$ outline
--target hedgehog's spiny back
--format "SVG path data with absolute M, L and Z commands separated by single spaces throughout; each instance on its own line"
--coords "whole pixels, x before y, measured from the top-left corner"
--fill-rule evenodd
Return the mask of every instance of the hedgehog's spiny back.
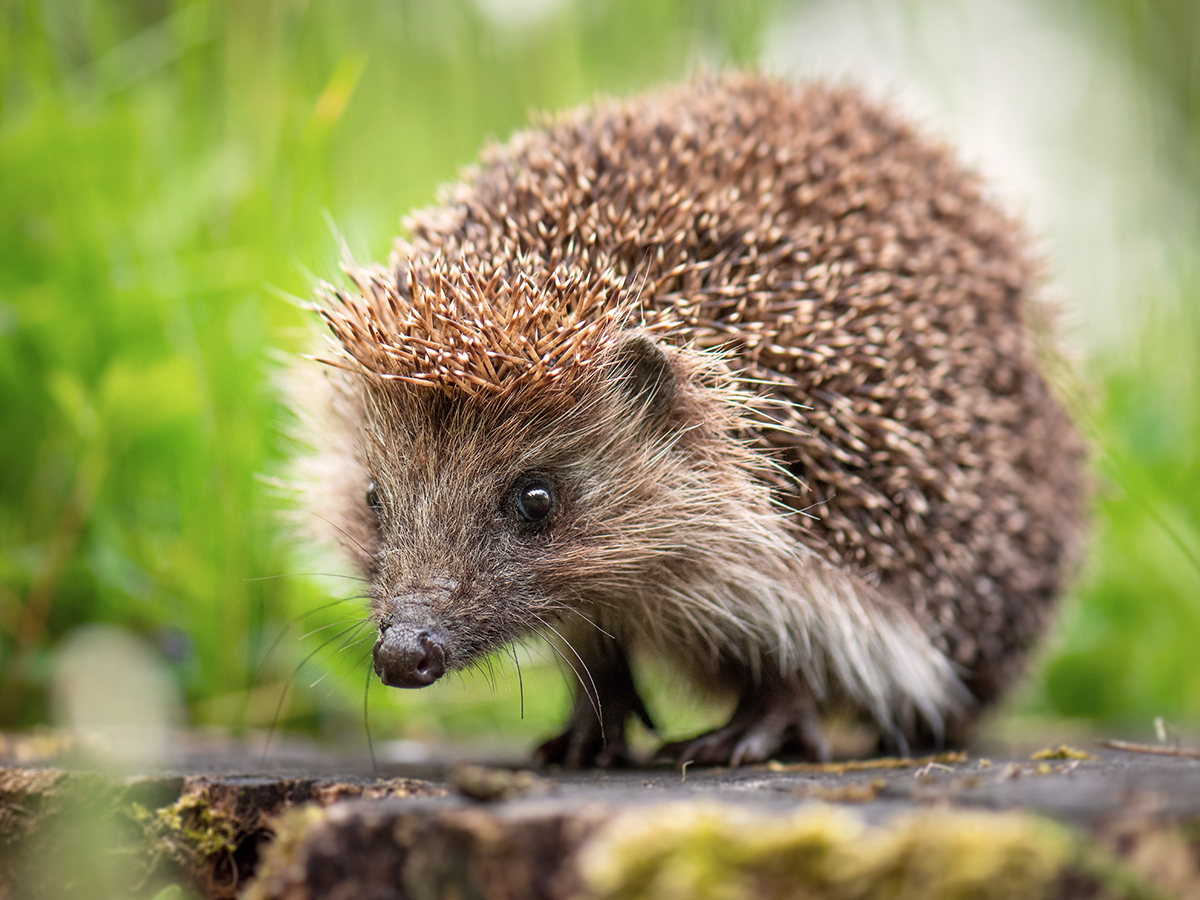
M 913 609 L 940 646 L 971 673 L 968 683 L 983 701 L 1009 682 L 1020 653 L 1035 636 L 1075 551 L 1081 508 L 1078 437 L 1036 371 L 1022 329 L 1020 305 L 1033 279 L 1017 229 L 981 197 L 978 186 L 942 149 L 922 141 L 847 91 L 800 89 L 756 77 L 732 76 L 627 104 L 609 104 L 519 136 L 486 156 L 483 165 L 435 211 L 413 216 L 411 243 L 398 246 L 394 277 L 430 283 L 440 257 L 486 272 L 519 249 L 537 280 L 564 264 L 603 273 L 625 286 L 624 301 L 675 324 L 669 340 L 702 348 L 729 347 L 752 378 L 771 382 L 789 427 L 757 430 L 756 439 L 797 477 L 775 485 L 782 501 L 807 514 L 794 518 L 799 539 L 840 565 L 852 568 Z

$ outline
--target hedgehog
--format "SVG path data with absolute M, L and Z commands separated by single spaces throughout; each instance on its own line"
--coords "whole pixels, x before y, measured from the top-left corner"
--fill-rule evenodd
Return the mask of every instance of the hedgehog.
M 363 574 L 378 631 L 373 666 L 384 685 L 419 688 L 536 635 L 555 647 L 576 692 L 564 730 L 536 750 L 542 763 L 581 767 L 629 763 L 628 724 L 654 724 L 635 682 L 634 662 L 658 659 L 698 691 L 732 703 L 728 724 L 661 748 L 663 758 L 733 767 L 786 753 L 827 760 L 821 716 L 844 712 L 870 723 L 894 751 L 963 741 L 974 719 L 1016 682 L 1078 557 L 1084 500 L 1081 439 L 1038 369 L 1033 330 L 1040 273 L 1018 224 L 986 197 L 980 178 L 957 163 L 951 152 L 847 86 L 800 85 L 754 73 L 724 73 L 628 100 L 607 100 L 536 122 L 503 145 L 491 145 L 432 208 L 410 214 L 386 266 L 345 263 L 343 285 L 320 284 L 313 306 L 331 333 L 298 403 L 312 424 L 306 503 Z

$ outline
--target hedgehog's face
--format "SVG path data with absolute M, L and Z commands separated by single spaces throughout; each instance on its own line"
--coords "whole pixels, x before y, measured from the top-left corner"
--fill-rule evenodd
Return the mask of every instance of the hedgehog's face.
M 666 355 L 650 340 L 633 336 L 616 349 L 605 377 L 598 379 L 586 402 L 551 411 L 494 400 L 482 401 L 411 386 L 372 390 L 364 407 L 368 412 L 363 453 L 364 482 L 358 500 L 358 519 L 367 525 L 361 562 L 372 583 L 373 610 L 381 632 L 373 653 L 376 672 L 387 685 L 423 687 L 528 633 L 554 629 L 556 621 L 610 593 L 619 549 L 613 543 L 662 503 L 662 465 L 669 464 L 670 416 L 676 393 L 675 377 Z M 659 470 L 647 466 L 646 459 L 658 456 Z

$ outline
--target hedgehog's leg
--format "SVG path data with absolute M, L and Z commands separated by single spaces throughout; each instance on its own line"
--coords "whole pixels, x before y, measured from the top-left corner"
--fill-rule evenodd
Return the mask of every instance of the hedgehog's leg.
M 799 753 L 811 760 L 823 762 L 829 760 L 829 748 L 822 732 L 816 701 L 809 687 L 800 680 L 775 678 L 756 683 L 743 693 L 728 724 L 692 739 L 666 744 L 656 754 L 657 760 L 671 760 L 679 764 L 691 761 L 701 765 L 738 765 L 764 761 L 780 753 Z
M 593 766 L 610 767 L 626 766 L 630 762 L 626 740 L 626 723 L 634 715 L 653 731 L 655 727 L 635 686 L 627 655 L 618 642 L 602 635 L 595 635 L 590 640 L 573 643 L 565 655 L 578 676 L 573 707 L 564 732 L 540 745 L 534 757 L 540 764 L 557 764 L 572 768 Z

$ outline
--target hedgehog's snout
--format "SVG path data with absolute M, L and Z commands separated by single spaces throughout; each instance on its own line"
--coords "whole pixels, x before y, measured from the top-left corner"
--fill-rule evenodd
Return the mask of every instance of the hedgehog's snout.
M 446 671 L 446 642 L 436 629 L 425 627 L 415 627 L 406 623 L 396 623 L 383 626 L 373 649 L 374 670 L 385 685 L 403 688 L 418 688 L 427 686 L 438 680 Z

